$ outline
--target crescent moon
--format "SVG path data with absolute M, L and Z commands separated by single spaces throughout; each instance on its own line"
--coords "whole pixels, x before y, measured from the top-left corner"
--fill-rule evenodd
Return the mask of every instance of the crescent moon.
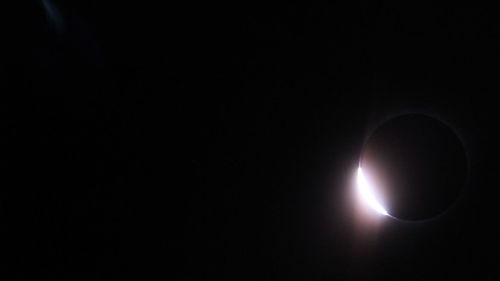
M 364 175 L 361 167 L 358 167 L 357 176 L 357 189 L 360 196 L 365 203 L 374 210 L 378 213 L 381 214 L 385 216 L 390 216 L 386 210 L 378 201 L 373 191 L 373 189 L 367 181 Z

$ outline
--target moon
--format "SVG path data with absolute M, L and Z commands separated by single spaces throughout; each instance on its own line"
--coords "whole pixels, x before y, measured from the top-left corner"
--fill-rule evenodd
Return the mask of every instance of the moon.
M 385 216 L 390 216 L 384 207 L 378 201 L 372 186 L 368 182 L 365 177 L 363 171 L 361 167 L 358 167 L 357 174 L 357 188 L 359 195 L 365 204 L 367 205 L 378 213 Z
M 440 119 L 427 115 L 414 113 L 396 116 L 387 120 L 375 128 L 366 139 L 361 151 L 358 166 L 363 168 L 358 176 L 358 185 L 362 200 L 372 207 L 377 206 L 378 214 L 382 207 L 394 218 L 404 221 L 421 221 L 436 218 L 453 209 L 461 197 L 466 186 L 468 174 L 468 161 L 465 145 L 452 127 Z

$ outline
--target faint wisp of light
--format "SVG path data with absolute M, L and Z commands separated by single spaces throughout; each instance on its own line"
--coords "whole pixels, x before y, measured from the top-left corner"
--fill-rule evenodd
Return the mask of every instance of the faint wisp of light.
M 54 26 L 58 31 L 62 31 L 64 28 L 64 21 L 62 16 L 59 10 L 52 2 L 52 0 L 41 0 L 41 2 L 46 12 L 47 16 L 49 20 Z
M 365 203 L 373 209 L 380 214 L 387 216 L 389 216 L 388 212 L 385 209 L 376 199 L 376 197 L 373 192 L 373 189 L 369 184 L 366 179 L 364 175 L 361 167 L 359 167 L 357 173 L 357 187 L 359 194 Z

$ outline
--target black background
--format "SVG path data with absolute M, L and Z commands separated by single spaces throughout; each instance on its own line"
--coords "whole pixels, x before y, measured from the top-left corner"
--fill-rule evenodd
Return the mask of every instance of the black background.
M 48 10 L 40 1 L 17 1 L 2 7 L 0 83 L 1 172 L 0 199 L 0 272 L 6 280 L 280 280 L 500 280 L 497 201 L 500 173 L 498 159 L 499 131 L 498 83 L 500 19 L 489 6 L 478 9 L 380 2 L 258 4 L 252 3 L 168 3 L 163 2 L 87 1 L 54 1 Z M 450 122 L 465 141 L 471 169 L 466 192 L 457 207 L 445 217 L 419 224 L 405 224 L 383 220 L 377 232 L 358 233 L 347 194 L 366 133 L 384 116 L 404 111 L 430 112 Z

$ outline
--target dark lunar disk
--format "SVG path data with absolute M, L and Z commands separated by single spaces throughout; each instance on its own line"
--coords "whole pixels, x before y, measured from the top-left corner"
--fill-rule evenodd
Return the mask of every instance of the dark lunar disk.
M 420 220 L 434 217 L 446 211 L 456 200 L 463 188 L 465 182 L 467 167 L 466 156 L 462 144 L 454 132 L 446 125 L 440 121 L 428 116 L 417 114 L 410 114 L 397 117 L 386 122 L 377 128 L 369 138 L 364 148 L 361 165 L 368 175 L 370 180 L 381 194 L 384 206 L 391 215 L 400 219 L 409 220 Z

